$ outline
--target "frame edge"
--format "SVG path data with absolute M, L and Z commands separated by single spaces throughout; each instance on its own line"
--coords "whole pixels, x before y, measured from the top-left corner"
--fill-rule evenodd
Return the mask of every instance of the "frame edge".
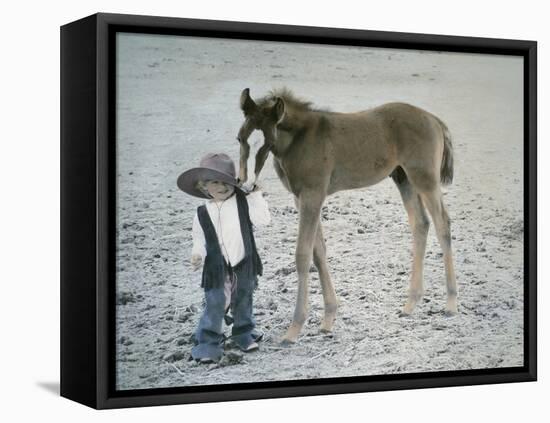
M 60 91 L 60 146 L 61 154 L 60 177 L 61 198 L 60 203 L 60 243 L 61 247 L 60 256 L 60 395 L 88 406 L 96 408 L 96 316 L 96 232 L 96 149 L 95 145 L 96 127 L 96 15 L 60 27 L 60 68 L 61 72 Z
M 100 13 L 93 16 L 97 23 L 96 86 L 97 128 L 97 180 L 97 227 L 95 252 L 97 256 L 97 301 L 96 366 L 96 402 L 93 406 L 99 408 L 112 408 L 206 402 L 288 397 L 376 391 L 531 381 L 537 380 L 536 357 L 536 247 L 536 225 L 536 42 L 528 41 L 401 33 L 264 24 L 258 24 L 175 18 L 168 18 Z M 408 35 L 418 36 L 427 50 L 431 44 L 437 42 L 444 46 L 457 45 L 467 40 L 470 49 L 483 45 L 492 49 L 514 50 L 515 54 L 523 54 L 528 62 L 529 73 L 524 75 L 528 84 L 528 109 L 525 123 L 528 128 L 529 154 L 529 197 L 531 201 L 528 226 L 530 233 L 529 243 L 530 249 L 529 262 L 530 278 L 524 282 L 530 286 L 525 302 L 530 305 L 528 315 L 529 355 L 524 356 L 528 362 L 522 371 L 498 375 L 467 377 L 462 376 L 450 377 L 438 382 L 435 378 L 418 378 L 400 382 L 386 381 L 355 383 L 348 385 L 321 385 L 317 387 L 298 386 L 269 389 L 254 387 L 222 393 L 149 394 L 110 396 L 109 387 L 107 382 L 109 345 L 108 330 L 108 265 L 107 244 L 110 219 L 108 212 L 109 175 L 107 165 L 109 158 L 109 134 L 112 129 L 107 114 L 109 98 L 108 85 L 109 65 L 109 27 L 119 25 L 144 25 L 161 29 L 165 24 L 171 28 L 212 29 L 214 24 L 225 31 L 247 34 L 258 33 L 268 34 L 272 31 L 279 35 L 288 35 L 291 31 L 316 37 L 329 37 L 344 36 L 348 38 L 362 34 L 374 40 L 390 35 L 395 39 Z

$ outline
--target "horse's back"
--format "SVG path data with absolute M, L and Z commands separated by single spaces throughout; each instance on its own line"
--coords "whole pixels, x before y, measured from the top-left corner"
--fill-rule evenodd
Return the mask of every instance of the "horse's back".
M 432 168 L 434 164 L 439 162 L 443 149 L 443 141 L 441 127 L 438 118 L 423 109 L 406 103 L 394 102 L 381 105 L 371 109 L 353 113 L 338 113 L 331 116 L 331 141 L 335 158 L 335 168 L 333 176 L 334 192 L 346 184 L 355 187 L 372 185 L 380 181 L 388 175 L 398 166 L 419 166 Z
M 330 140 L 337 155 L 340 151 L 343 160 L 349 160 L 350 153 L 355 157 L 354 161 L 374 156 L 381 156 L 386 160 L 390 160 L 393 155 L 405 153 L 412 148 L 435 149 L 434 140 L 442 133 L 438 118 L 418 107 L 406 103 L 394 102 L 381 105 L 371 109 L 352 113 L 336 113 L 329 116 L 330 128 Z
M 360 113 L 362 117 L 365 121 L 371 121 L 375 122 L 382 128 L 379 132 L 387 143 L 397 150 L 396 151 L 399 156 L 408 156 L 414 151 L 424 154 L 431 152 L 438 155 L 443 145 L 442 129 L 444 125 L 439 118 L 427 111 L 419 107 L 407 103 L 399 102 L 391 102 Z
M 422 191 L 429 191 L 435 188 L 442 177 L 442 163 L 444 156 L 446 131 L 448 132 L 445 124 L 436 116 L 418 107 L 403 103 L 391 103 L 381 107 L 381 111 L 385 114 L 389 127 L 389 134 L 388 141 L 395 148 L 397 160 L 400 166 L 404 168 L 408 177 L 416 188 Z M 453 153 L 448 151 L 448 155 Z

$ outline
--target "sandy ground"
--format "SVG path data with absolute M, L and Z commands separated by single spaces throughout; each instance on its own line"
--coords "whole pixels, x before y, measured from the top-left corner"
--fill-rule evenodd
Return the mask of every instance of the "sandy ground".
M 513 57 L 352 48 L 152 36 L 120 36 L 119 40 L 118 73 L 118 117 L 117 336 L 117 389 L 132 389 L 402 373 L 518 366 L 523 365 L 523 237 L 522 60 Z M 433 226 L 430 231 L 425 264 L 425 298 L 410 318 L 397 317 L 407 294 L 412 238 L 398 192 L 390 179 L 370 188 L 336 193 L 324 204 L 323 217 L 329 262 L 340 306 L 333 334 L 323 335 L 318 330 L 323 307 L 317 271 L 311 271 L 309 320 L 297 344 L 283 349 L 278 343 L 290 321 L 296 296 L 296 275 L 293 256 L 297 232 L 297 215 L 290 195 L 283 189 L 268 160 L 261 179 L 272 213 L 272 225 L 257 230 L 256 239 L 265 270 L 255 297 L 256 324 L 267 333 L 259 351 L 244 355 L 229 347 L 221 364 L 204 366 L 189 360 L 192 333 L 200 317 L 203 293 L 200 288 L 200 273 L 189 270 L 192 216 L 201 202 L 178 191 L 175 178 L 185 169 L 196 166 L 202 154 L 221 150 L 238 159 L 238 145 L 235 138 L 243 117 L 237 105 L 241 90 L 249 86 L 252 96 L 262 96 L 273 88 L 285 86 L 321 107 L 344 112 L 362 110 L 390 101 L 404 101 L 420 106 L 444 119 L 453 134 L 455 153 L 455 180 L 443 197 L 451 217 L 459 296 L 459 316 L 444 317 L 445 291 L 443 262 Z M 257 148 L 260 135 L 250 138 Z

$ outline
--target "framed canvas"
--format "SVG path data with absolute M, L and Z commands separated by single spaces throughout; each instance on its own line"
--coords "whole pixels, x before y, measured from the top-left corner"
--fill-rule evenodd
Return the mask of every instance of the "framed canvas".
M 524 41 L 107 14 L 97 14 L 61 27 L 61 395 L 95 408 L 108 408 L 528 381 L 536 380 L 536 42 Z

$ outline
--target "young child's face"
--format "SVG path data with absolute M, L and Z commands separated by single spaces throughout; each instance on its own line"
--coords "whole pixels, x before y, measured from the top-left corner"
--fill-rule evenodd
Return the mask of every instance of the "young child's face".
M 206 181 L 205 184 L 206 189 L 212 198 L 216 201 L 221 201 L 225 200 L 230 197 L 233 193 L 235 188 L 231 185 L 218 181 Z

